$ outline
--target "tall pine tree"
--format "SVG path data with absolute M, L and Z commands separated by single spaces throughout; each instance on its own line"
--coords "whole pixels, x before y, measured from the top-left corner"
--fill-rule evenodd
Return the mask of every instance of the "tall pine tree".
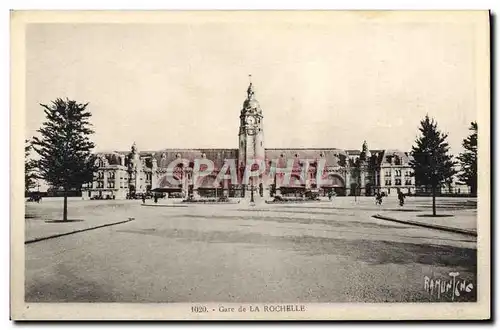
M 27 193 L 33 188 L 36 186 L 36 177 L 37 179 L 36 170 L 37 166 L 36 161 L 30 158 L 31 154 L 31 151 L 33 147 L 32 145 L 32 141 L 28 140 L 25 140 L 25 193 Z
M 459 154 L 458 159 L 460 163 L 461 170 L 459 174 L 459 178 L 461 182 L 469 186 L 471 194 L 475 196 L 477 193 L 477 137 L 478 129 L 477 122 L 471 122 L 469 129 L 472 133 L 465 139 L 463 141 L 462 145 L 465 150 L 464 152 Z
M 416 139 L 415 144 L 412 148 L 412 154 L 413 158 L 410 162 L 410 165 L 413 169 L 417 186 L 424 186 L 431 189 L 432 197 L 432 202 L 433 216 L 436 216 L 436 194 L 441 185 L 450 181 L 455 173 L 454 164 L 452 157 L 449 153 L 449 146 L 446 140 L 448 134 L 441 133 L 437 127 L 437 123 L 427 115 L 420 123 L 422 125 L 419 129 L 422 136 Z
M 39 176 L 56 188 L 62 188 L 64 194 L 63 221 L 67 221 L 67 193 L 72 189 L 81 189 L 82 184 L 92 181 L 93 174 L 96 169 L 95 160 L 92 154 L 93 144 L 88 137 L 94 133 L 90 128 L 92 124 L 88 121 L 92 114 L 86 109 L 88 104 L 81 104 L 71 100 L 64 100 L 57 98 L 50 106 L 42 104 L 46 116 L 46 120 L 38 131 L 41 136 L 33 138 L 34 150 L 41 156 L 38 162 Z

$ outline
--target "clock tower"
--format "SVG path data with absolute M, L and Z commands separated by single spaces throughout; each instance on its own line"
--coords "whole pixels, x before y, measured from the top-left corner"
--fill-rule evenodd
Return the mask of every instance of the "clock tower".
M 239 143 L 238 163 L 240 167 L 245 165 L 253 160 L 259 161 L 264 160 L 265 155 L 264 148 L 264 136 L 262 111 L 258 102 L 255 97 L 255 91 L 252 83 L 250 82 L 247 92 L 247 97 L 243 104 L 243 107 L 240 114 Z

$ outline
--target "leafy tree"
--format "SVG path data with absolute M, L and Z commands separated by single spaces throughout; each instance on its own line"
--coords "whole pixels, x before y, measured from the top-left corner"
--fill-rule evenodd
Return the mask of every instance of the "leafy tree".
M 28 140 L 25 140 L 25 192 L 27 193 L 31 189 L 35 187 L 36 185 L 36 181 L 37 177 L 36 172 L 37 165 L 35 160 L 31 159 L 30 158 L 32 149 L 33 149 L 32 141 Z
M 459 176 L 458 176 L 462 183 L 467 184 L 470 188 L 471 194 L 476 195 L 477 193 L 477 135 L 478 129 L 477 122 L 471 122 L 471 126 L 468 128 L 472 132 L 467 138 L 463 140 L 462 145 L 465 150 L 464 152 L 459 154 L 458 158 L 460 165 L 461 170 Z
M 91 114 L 86 108 L 89 103 L 81 104 L 71 100 L 58 98 L 49 105 L 40 104 L 44 109 L 46 120 L 38 131 L 42 137 L 33 137 L 34 150 L 41 156 L 38 162 L 39 176 L 53 186 L 62 188 L 64 194 L 63 221 L 67 221 L 67 192 L 72 189 L 81 189 L 82 184 L 92 181 L 94 173 L 96 169 L 95 158 L 92 154 L 94 145 L 88 137 L 95 132 L 90 129 L 91 125 L 89 121 Z
M 427 115 L 420 123 L 422 125 L 419 129 L 422 135 L 416 139 L 415 144 L 412 148 L 412 154 L 413 158 L 410 162 L 410 166 L 413 168 L 415 177 L 416 185 L 421 186 L 430 187 L 432 194 L 432 201 L 433 215 L 436 216 L 436 205 L 435 201 L 438 188 L 443 184 L 449 183 L 456 172 L 454 168 L 455 164 L 452 159 L 452 155 L 449 152 L 449 146 L 446 140 L 448 135 L 439 131 L 437 127 L 437 123 Z

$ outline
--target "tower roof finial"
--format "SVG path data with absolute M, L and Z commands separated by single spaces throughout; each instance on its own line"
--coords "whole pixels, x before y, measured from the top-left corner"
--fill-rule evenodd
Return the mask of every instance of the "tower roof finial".
M 249 99 L 253 98 L 255 92 L 254 89 L 251 78 L 252 76 L 251 74 L 247 75 L 249 76 L 249 86 L 247 90 L 248 98 Z

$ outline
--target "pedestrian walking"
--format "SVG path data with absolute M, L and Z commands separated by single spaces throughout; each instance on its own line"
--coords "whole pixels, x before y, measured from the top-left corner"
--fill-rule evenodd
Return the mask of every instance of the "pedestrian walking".
M 400 191 L 398 191 L 398 197 L 400 206 L 403 206 L 404 204 L 405 194 Z

